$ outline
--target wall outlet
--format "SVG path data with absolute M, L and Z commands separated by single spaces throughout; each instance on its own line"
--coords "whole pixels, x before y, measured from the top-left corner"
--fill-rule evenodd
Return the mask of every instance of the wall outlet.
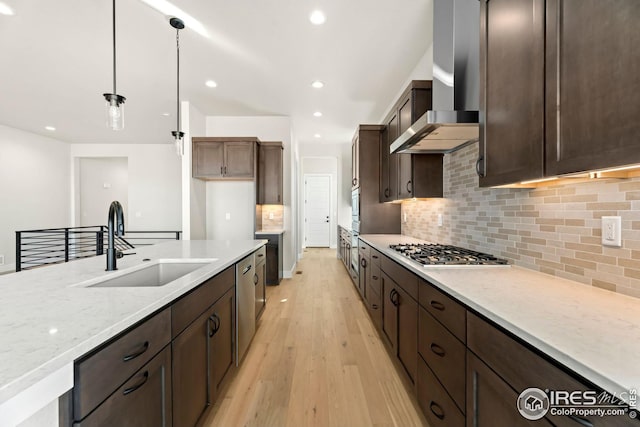
M 4 255 L 0 255 L 0 265 L 4 265 L 5 261 L 5 259 Z
M 271 220 L 275 219 L 274 218 L 274 216 L 273 212 L 269 212 L 268 218 Z
M 438 227 L 442 227 L 443 225 L 443 215 L 439 213 L 438 215 L 437 213 L 437 223 Z
M 603 216 L 601 220 L 602 222 L 602 245 L 605 246 L 617 247 L 621 247 L 621 216 Z
M 225 218 L 226 220 L 230 220 L 231 216 L 230 213 L 225 213 Z
M 135 217 L 138 218 L 142 217 L 142 213 L 138 211 L 136 212 L 135 213 Z
M 405 213 L 407 212 L 403 213 L 403 220 L 405 224 L 407 221 L 407 213 Z

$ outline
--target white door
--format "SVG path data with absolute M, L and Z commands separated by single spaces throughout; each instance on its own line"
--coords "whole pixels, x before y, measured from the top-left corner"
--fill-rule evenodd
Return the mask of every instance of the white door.
M 305 247 L 330 247 L 330 240 L 331 182 L 331 175 L 305 175 Z

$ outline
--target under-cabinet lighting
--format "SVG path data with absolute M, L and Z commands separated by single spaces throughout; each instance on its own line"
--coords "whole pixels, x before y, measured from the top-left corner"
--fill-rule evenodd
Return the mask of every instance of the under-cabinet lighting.
M 556 180 L 558 178 L 556 177 L 551 177 L 550 178 L 534 179 L 536 180 L 523 181 L 519 183 L 523 185 L 538 183 Z

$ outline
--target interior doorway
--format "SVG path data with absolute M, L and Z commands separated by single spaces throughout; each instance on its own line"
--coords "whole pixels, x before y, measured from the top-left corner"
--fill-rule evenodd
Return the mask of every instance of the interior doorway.
M 120 202 L 126 215 L 128 211 L 128 189 L 129 185 L 128 164 L 128 157 L 80 157 L 78 161 L 78 174 L 77 178 L 78 198 L 75 223 L 79 226 L 107 225 L 109 207 L 112 201 L 116 200 Z
M 304 230 L 305 234 L 304 239 L 304 247 L 330 247 L 331 227 L 331 175 L 327 174 L 304 174 L 304 219 L 305 223 Z

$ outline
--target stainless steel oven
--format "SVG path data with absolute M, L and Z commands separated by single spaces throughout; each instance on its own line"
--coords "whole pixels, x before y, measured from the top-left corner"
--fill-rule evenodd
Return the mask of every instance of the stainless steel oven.
M 352 221 L 355 222 L 359 222 L 360 220 L 360 212 L 359 193 L 359 189 L 357 189 L 352 191 Z

